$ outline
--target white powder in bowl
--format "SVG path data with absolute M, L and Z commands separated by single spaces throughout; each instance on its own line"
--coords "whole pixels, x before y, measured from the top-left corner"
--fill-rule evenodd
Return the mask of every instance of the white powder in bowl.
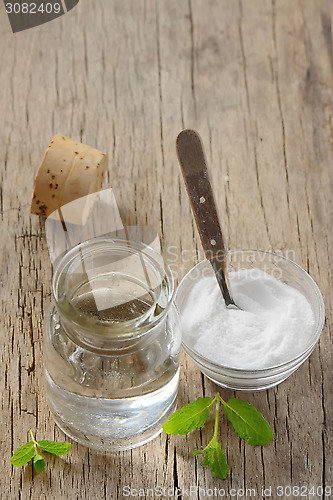
M 233 368 L 252 370 L 268 368 L 288 361 L 303 352 L 311 342 L 314 329 L 314 316 L 310 304 L 302 293 L 259 269 L 252 269 L 229 273 L 229 280 L 235 302 L 244 310 L 227 309 L 215 276 L 203 277 L 196 282 L 188 296 L 182 314 L 182 325 L 184 340 L 187 345 L 214 363 Z

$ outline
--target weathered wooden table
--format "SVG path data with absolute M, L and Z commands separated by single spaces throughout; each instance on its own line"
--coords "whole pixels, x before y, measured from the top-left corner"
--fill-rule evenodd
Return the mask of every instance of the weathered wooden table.
M 228 498 L 302 498 L 331 498 L 319 487 L 332 486 L 333 408 L 332 376 L 333 178 L 333 85 L 330 5 L 328 0 L 188 0 L 117 0 L 81 1 L 74 10 L 48 24 L 13 35 L 2 3 L 0 7 L 1 64 L 0 69 L 1 94 L 0 203 L 1 236 L 0 243 L 2 374 L 0 379 L 2 412 L 1 443 L 1 499 L 125 499 L 129 487 L 143 498 L 158 498 L 156 487 L 166 488 L 165 497 L 188 498 L 190 486 L 193 498 L 221 497 Z M 183 127 L 197 128 L 206 143 L 219 209 L 230 248 L 257 248 L 282 252 L 305 268 L 318 283 L 326 303 L 326 322 L 319 345 L 308 361 L 283 384 L 266 392 L 238 394 L 257 406 L 274 428 L 275 440 L 263 448 L 244 445 L 224 421 L 220 436 L 231 469 L 227 481 L 218 481 L 193 455 L 193 449 L 207 443 L 214 423 L 185 437 L 160 436 L 143 447 L 125 453 L 99 454 L 76 444 L 65 459 L 50 459 L 43 474 L 10 466 L 11 452 L 25 442 L 29 428 L 35 429 L 38 438 L 64 438 L 49 416 L 43 385 L 42 335 L 45 309 L 50 300 L 52 270 L 45 241 L 44 222 L 29 213 L 30 198 L 39 161 L 51 138 L 57 131 L 110 153 L 106 184 L 113 187 L 123 219 L 128 224 L 148 225 L 157 228 L 178 281 L 203 255 L 176 159 L 175 138 Z M 180 406 L 203 394 L 212 395 L 216 389 L 183 354 L 179 398 Z M 305 487 L 291 494 L 277 487 Z M 222 390 L 223 398 L 233 396 L 232 391 Z

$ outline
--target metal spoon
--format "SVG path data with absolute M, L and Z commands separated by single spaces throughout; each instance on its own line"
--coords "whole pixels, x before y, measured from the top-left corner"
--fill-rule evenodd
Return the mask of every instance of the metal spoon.
M 184 130 L 177 136 L 176 146 L 179 162 L 189 197 L 206 258 L 210 261 L 227 307 L 240 309 L 233 300 L 229 289 L 226 265 L 226 259 L 227 253 L 225 247 L 220 223 L 216 207 L 215 199 L 212 189 L 205 155 L 202 141 L 198 133 L 193 130 Z

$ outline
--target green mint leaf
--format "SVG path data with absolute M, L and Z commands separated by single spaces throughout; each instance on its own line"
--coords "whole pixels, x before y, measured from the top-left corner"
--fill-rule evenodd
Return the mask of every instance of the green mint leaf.
M 232 398 L 227 403 L 223 402 L 224 407 L 223 410 L 228 419 L 233 426 L 236 433 L 251 445 L 265 445 L 273 439 L 273 432 L 270 426 L 259 411 L 256 410 L 256 408 L 245 401 L 240 399 Z
M 40 455 L 36 455 L 33 460 L 33 465 L 34 469 L 38 471 L 38 472 L 42 472 L 44 470 L 45 466 L 45 462 L 42 456 Z
M 71 443 L 58 442 L 46 440 L 41 440 L 37 443 L 39 448 L 49 453 L 57 455 L 64 455 L 68 454 L 72 447 Z
M 20 467 L 25 465 L 35 456 L 34 443 L 31 441 L 18 448 L 13 455 L 10 460 L 11 464 L 17 467 Z
M 163 425 L 163 431 L 169 434 L 185 434 L 204 425 L 211 410 L 214 401 L 208 397 L 203 398 L 199 397 L 196 401 L 190 403 L 174 413 L 170 416 L 168 421 Z
M 205 453 L 205 456 L 202 465 L 208 465 L 210 468 L 213 475 L 217 478 L 222 479 L 226 479 L 229 467 L 227 463 L 225 455 L 219 443 L 213 439 L 203 451 L 194 450 L 194 455 L 202 454 Z

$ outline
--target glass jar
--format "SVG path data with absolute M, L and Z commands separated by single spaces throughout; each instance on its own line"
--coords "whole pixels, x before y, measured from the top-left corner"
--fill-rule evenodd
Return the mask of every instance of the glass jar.
M 51 412 L 58 426 L 70 437 L 83 445 L 102 450 L 123 450 L 138 446 L 152 439 L 161 432 L 163 424 L 175 408 L 179 376 L 179 357 L 181 341 L 178 311 L 173 302 L 173 279 L 170 270 L 164 266 L 160 254 L 141 243 L 118 239 L 102 237 L 82 243 L 72 249 L 61 259 L 54 273 L 53 290 L 54 302 L 47 320 L 44 348 L 47 395 Z

